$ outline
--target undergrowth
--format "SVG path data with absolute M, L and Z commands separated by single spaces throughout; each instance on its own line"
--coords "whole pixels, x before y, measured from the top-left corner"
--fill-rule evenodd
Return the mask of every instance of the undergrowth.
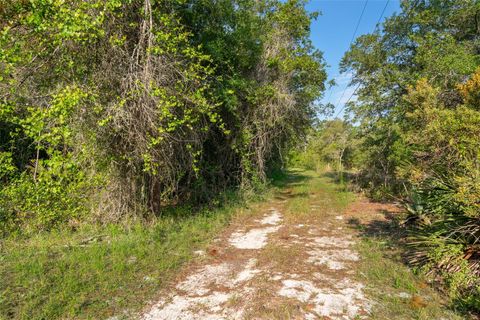
M 70 230 L 59 230 L 41 233 L 31 237 L 3 238 L 0 243 L 0 319 L 101 319 L 113 316 L 129 318 L 141 309 L 163 287 L 172 279 L 184 263 L 194 258 L 194 251 L 204 249 L 238 211 L 238 209 L 268 196 L 268 188 L 261 193 L 247 198 L 234 192 L 219 197 L 214 208 L 208 207 L 194 211 L 191 207 L 185 206 L 176 208 L 148 223 L 133 222 L 125 225 L 112 224 L 103 226 L 83 225 L 74 232 Z

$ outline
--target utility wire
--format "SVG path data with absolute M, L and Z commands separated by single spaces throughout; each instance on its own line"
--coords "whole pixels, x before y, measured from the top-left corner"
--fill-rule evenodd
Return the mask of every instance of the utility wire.
M 350 101 L 352 98 L 356 93 L 360 86 L 360 84 L 359 83 L 348 99 L 345 104 L 343 104 L 342 108 L 338 111 L 334 118 L 337 118 L 339 115 Z M 383 17 L 390 0 L 387 0 L 387 1 L 376 24 L 375 28 L 375 32 L 377 30 Z M 342 94 L 342 95 L 337 104 L 337 108 L 339 103 L 343 97 L 348 87 L 348 85 L 347 85 Z
M 380 25 L 381 20 L 383 17 L 387 7 L 390 1 L 391 0 L 387 0 L 387 1 L 378 20 L 376 25 L 375 30 L 378 29 L 379 23 Z
M 358 20 L 349 45 L 349 47 L 350 47 L 355 39 L 356 34 L 358 30 L 360 24 L 369 0 L 366 0 L 363 7 L 361 14 Z M 343 98 L 345 94 L 347 87 L 348 89 L 348 83 L 343 90 L 341 97 L 338 100 L 336 104 L 337 107 Z
M 360 85 L 359 83 L 348 99 L 342 107 L 337 113 L 334 118 L 337 118 L 341 112 L 342 112 L 345 107 L 350 101 L 354 95 L 355 95 L 360 86 Z
M 332 91 L 331 89 L 327 99 L 328 102 L 328 104 L 333 93 L 333 89 Z
M 366 0 L 364 5 L 360 16 L 358 20 L 353 34 L 351 39 L 350 44 L 352 44 L 354 40 L 359 27 L 361 21 L 364 14 L 366 8 L 369 1 L 370 0 Z

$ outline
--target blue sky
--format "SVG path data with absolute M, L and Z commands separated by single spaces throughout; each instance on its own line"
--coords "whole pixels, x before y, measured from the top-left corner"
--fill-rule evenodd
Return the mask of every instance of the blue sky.
M 337 83 L 336 86 L 326 91 L 322 103 L 332 102 L 336 106 L 335 114 L 341 109 L 353 92 L 355 88 L 347 88 L 343 95 L 345 88 L 351 77 L 347 74 L 339 74 L 339 64 L 343 55 L 348 49 L 361 14 L 367 0 L 310 0 L 306 7 L 310 11 L 320 11 L 321 14 L 316 21 L 313 21 L 311 29 L 311 37 L 314 45 L 324 53 L 324 57 L 328 65 L 327 69 L 329 80 L 334 78 Z M 355 37 L 363 34 L 372 32 L 388 0 L 368 0 L 366 7 Z M 383 21 L 387 17 L 399 11 L 399 0 L 390 0 L 385 10 Z M 340 117 L 344 114 L 341 112 Z

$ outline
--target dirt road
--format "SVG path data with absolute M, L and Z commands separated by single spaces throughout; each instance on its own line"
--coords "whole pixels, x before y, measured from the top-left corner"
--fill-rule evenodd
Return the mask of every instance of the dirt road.
M 197 264 L 191 266 L 178 280 L 142 317 L 146 320 L 173 319 L 255 319 L 259 318 L 328 319 L 360 319 L 369 313 L 371 303 L 364 294 L 364 285 L 353 278 L 360 257 L 353 247 L 357 240 L 341 212 L 332 212 L 331 208 L 325 209 L 325 199 L 313 192 L 294 192 L 288 189 L 253 214 L 238 220 L 205 252 L 196 252 L 202 257 Z M 297 215 L 291 213 L 295 208 L 308 205 L 307 211 Z
M 241 319 L 420 319 L 464 319 L 450 311 L 444 299 L 425 280 L 415 275 L 401 261 L 392 222 L 400 208 L 390 204 L 373 203 L 365 198 L 345 191 L 332 181 L 331 177 L 299 174 L 290 176 L 290 180 L 269 200 L 258 204 L 235 217 L 231 225 L 204 251 L 195 252 L 197 259 L 182 271 L 169 288 L 160 293 L 157 300 L 151 302 L 140 318 L 146 320 L 203 319 L 207 320 L 224 319 L 232 320 Z

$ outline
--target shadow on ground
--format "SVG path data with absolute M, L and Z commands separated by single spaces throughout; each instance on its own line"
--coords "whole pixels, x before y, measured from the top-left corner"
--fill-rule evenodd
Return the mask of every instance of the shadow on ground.
M 333 183 L 340 184 L 343 182 L 348 181 L 353 181 L 356 179 L 356 175 L 350 172 L 345 171 L 341 172 L 327 171 L 329 172 L 322 173 L 322 176 L 331 179 Z
M 284 172 L 278 172 L 272 176 L 271 185 L 279 189 L 275 193 L 274 198 L 278 200 L 284 200 L 296 198 L 305 198 L 309 197 L 309 193 L 305 192 L 294 192 L 293 187 L 303 184 L 308 181 L 312 178 L 304 174 L 299 170 L 291 170 Z
M 277 171 L 270 174 L 270 181 L 271 185 L 280 189 L 284 189 L 303 184 L 304 183 L 312 178 L 304 174 L 299 170 L 292 169 L 287 171 Z
M 369 218 L 361 219 L 354 217 L 348 218 L 348 224 L 360 231 L 360 234 L 364 237 L 373 237 L 391 241 L 396 243 L 400 243 L 402 238 L 407 235 L 405 229 L 401 227 L 399 222 L 401 214 L 399 211 L 393 211 L 382 209 L 380 209 L 377 214 L 380 218 L 368 219 Z
M 374 201 L 365 197 L 361 197 L 347 207 L 345 216 L 349 225 L 358 231 L 361 237 L 383 242 L 390 247 L 395 248 L 395 255 L 400 254 L 401 257 L 405 257 L 407 253 L 407 249 L 405 245 L 407 232 L 401 223 L 404 217 L 405 211 L 398 203 L 386 202 L 380 202 Z M 323 173 L 324 177 L 329 179 L 338 186 L 339 190 L 344 190 L 349 188 L 340 181 L 339 174 L 332 172 Z M 345 181 L 352 181 L 354 175 L 344 172 Z M 386 252 L 385 255 L 391 258 L 394 255 Z M 402 263 L 406 264 L 406 260 L 402 259 Z

